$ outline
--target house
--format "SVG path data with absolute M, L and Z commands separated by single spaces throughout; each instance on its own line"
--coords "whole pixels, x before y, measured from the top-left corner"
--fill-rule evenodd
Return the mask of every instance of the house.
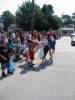
M 8 33 L 12 33 L 14 30 L 16 32 L 17 30 L 17 32 L 21 30 L 19 29 L 21 29 L 19 25 L 15 24 L 11 24 L 8 28 Z
M 69 35 L 74 32 L 75 32 L 75 25 L 73 24 L 69 24 L 67 25 L 62 27 L 57 30 L 59 33 L 63 33 L 63 35 Z

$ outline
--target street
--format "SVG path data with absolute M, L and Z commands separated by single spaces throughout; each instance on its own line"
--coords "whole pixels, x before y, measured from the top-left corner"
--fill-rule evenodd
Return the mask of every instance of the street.
M 35 68 L 28 68 L 23 64 L 25 64 L 24 59 L 21 60 L 15 63 L 16 69 L 16 70 L 13 75 L 7 76 L 9 77 L 3 78 L 1 75 L 1 68 L 0 71 L 0 100 L 75 100 L 75 46 L 71 46 L 70 40 L 71 41 L 70 37 L 62 37 L 61 39 L 57 40 L 56 46 L 56 50 L 53 56 L 53 63 L 48 61 L 49 62 L 45 62 L 42 66 L 40 63 L 41 63 L 41 59 L 39 59 L 38 54 L 39 53 L 36 53 L 34 63 L 37 64 L 33 67 Z M 49 59 L 49 55 L 48 53 L 46 58 Z

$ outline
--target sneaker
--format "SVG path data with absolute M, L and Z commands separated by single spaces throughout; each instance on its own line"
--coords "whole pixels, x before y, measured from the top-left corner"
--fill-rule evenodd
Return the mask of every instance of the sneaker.
M 39 65 L 43 65 L 45 63 L 43 62 Z
M 28 66 L 32 68 L 33 66 L 34 65 L 30 65 Z
M 28 67 L 30 65 L 26 64 L 25 63 L 25 67 Z
M 47 58 L 46 60 L 45 58 L 45 62 L 48 62 Z
M 6 76 L 5 72 L 2 72 L 2 76 L 6 77 Z
M 51 58 L 51 56 L 49 59 L 50 62 Z
M 13 72 L 10 72 L 10 74 L 13 74 Z
M 31 65 L 35 65 L 33 62 Z
M 53 58 L 53 55 L 50 56 Z
M 8 69 L 7 74 L 13 74 L 13 72 L 9 72 L 9 71 Z
M 52 58 L 52 55 L 49 60 L 50 61 L 54 60 Z

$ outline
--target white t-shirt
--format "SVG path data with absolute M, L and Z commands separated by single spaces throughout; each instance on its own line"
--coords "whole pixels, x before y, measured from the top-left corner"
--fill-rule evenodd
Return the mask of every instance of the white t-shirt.
M 28 48 L 27 48 L 23 51 L 23 55 L 24 54 L 28 53 Z
M 20 45 L 20 50 L 24 50 L 26 48 L 25 43 L 24 45 Z
M 11 37 L 14 38 L 16 37 L 15 34 L 16 33 L 12 33 Z
M 31 34 L 28 34 L 28 40 L 31 40 Z
M 50 40 L 53 41 L 54 41 L 54 37 L 52 36 L 50 36 Z
M 41 40 L 38 45 L 40 47 L 38 48 L 43 48 L 45 46 L 43 42 Z
M 39 45 L 34 48 L 37 50 L 45 47 L 45 44 L 41 41 L 37 44 Z
M 16 47 L 20 47 L 21 42 L 20 44 L 20 38 L 16 38 L 14 39 L 15 45 Z

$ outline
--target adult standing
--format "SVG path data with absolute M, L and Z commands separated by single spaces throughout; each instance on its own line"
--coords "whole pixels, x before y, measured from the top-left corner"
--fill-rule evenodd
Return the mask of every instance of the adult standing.
M 14 30 L 11 35 L 11 38 L 14 39 L 15 39 L 16 36 Z
M 15 49 L 11 47 L 10 48 L 6 47 L 6 44 L 4 40 L 1 41 L 0 54 L 0 59 L 2 72 L 2 76 L 4 76 L 5 78 L 6 75 L 4 71 L 7 67 L 7 74 L 11 74 L 9 71 L 10 63 L 9 65 L 10 57 L 10 52 L 14 51 L 15 53 Z
M 1 30 L 0 35 L 0 39 L 6 42 L 7 40 L 6 34 L 7 34 L 5 31 Z
M 26 35 L 26 37 L 27 41 L 32 39 L 31 32 L 29 31 Z
M 19 58 L 21 53 L 20 50 L 20 46 L 21 42 L 20 44 L 20 39 L 18 34 L 16 34 L 16 38 L 14 40 L 16 51 L 16 58 Z
M 56 40 L 56 36 L 52 29 L 53 28 L 50 28 L 49 33 L 47 36 L 48 41 L 50 49 L 49 50 L 50 59 L 48 60 L 53 60 L 52 58 L 53 56 L 54 51 L 55 53 L 55 48 Z
M 25 34 L 21 28 L 19 35 L 20 37 L 21 44 L 24 42 Z
M 34 30 L 33 37 L 35 40 L 38 38 L 38 32 Z

